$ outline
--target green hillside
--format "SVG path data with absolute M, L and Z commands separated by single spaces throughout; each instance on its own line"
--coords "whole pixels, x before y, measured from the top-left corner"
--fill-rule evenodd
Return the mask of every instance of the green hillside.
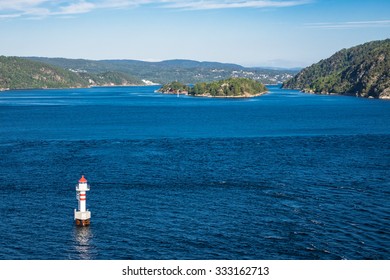
M 81 87 L 88 87 L 88 82 L 75 73 L 53 66 L 38 62 L 34 62 L 29 60 L 15 57 L 10 57 L 0 56 L 0 88 L 5 89 L 41 88 L 58 88 Z
M 202 62 L 190 60 L 183 60 L 177 59 L 158 62 L 150 62 L 134 60 L 96 60 L 73 59 L 58 58 L 36 57 L 29 57 L 29 59 L 57 66 L 67 70 L 72 69 L 73 71 L 84 72 L 92 74 L 107 72 L 118 72 L 126 74 L 139 80 L 148 80 L 157 83 L 165 84 L 171 81 L 177 81 L 188 84 L 194 84 L 200 82 L 206 82 L 215 81 L 232 77 L 240 77 L 254 79 L 263 83 L 272 84 L 281 83 L 290 78 L 299 71 L 284 69 L 248 68 L 235 64 L 212 62 Z
M 330 94 L 335 93 L 345 95 L 352 95 L 360 97 L 390 98 L 390 39 L 379 41 L 374 41 L 351 48 L 341 50 L 330 57 L 302 70 L 290 80 L 286 81 L 283 85 L 284 88 L 297 89 L 313 93 Z
M 43 62 L 36 61 L 15 57 L 10 57 L 0 56 L 0 89 L 16 89 L 51 88 L 67 88 L 78 87 L 101 86 L 128 85 L 143 85 L 142 81 L 125 73 L 110 71 L 92 73 L 88 73 L 84 71 L 78 71 L 66 69 L 56 66 L 47 64 Z
M 86 73 L 82 72 L 78 73 L 78 75 L 87 81 L 88 81 L 91 86 L 120 86 L 139 85 L 143 85 L 142 81 L 129 75 L 125 73 L 112 71 L 106 71 L 108 72 L 98 73 Z

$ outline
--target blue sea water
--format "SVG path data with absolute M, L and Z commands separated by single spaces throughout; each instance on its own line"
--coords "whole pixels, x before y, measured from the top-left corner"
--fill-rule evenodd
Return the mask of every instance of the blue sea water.
M 352 97 L 311 95 L 271 86 L 269 94 L 249 99 L 212 99 L 154 93 L 155 87 L 124 87 L 54 90 L 9 91 L 0 94 L 0 259 L 390 259 L 390 102 Z M 92 212 L 91 227 L 79 228 L 74 225 L 73 212 L 77 205 L 75 185 L 83 173 L 89 181 L 92 190 L 87 193 L 87 206 Z

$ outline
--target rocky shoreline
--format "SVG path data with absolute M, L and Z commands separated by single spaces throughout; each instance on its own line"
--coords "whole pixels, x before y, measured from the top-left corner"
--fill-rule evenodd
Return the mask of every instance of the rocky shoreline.
M 213 96 L 210 94 L 192 95 L 191 96 L 197 97 L 214 98 L 247 98 L 251 98 L 261 96 L 268 93 L 270 91 L 264 91 L 266 92 L 262 92 L 255 94 L 248 94 L 233 96 Z

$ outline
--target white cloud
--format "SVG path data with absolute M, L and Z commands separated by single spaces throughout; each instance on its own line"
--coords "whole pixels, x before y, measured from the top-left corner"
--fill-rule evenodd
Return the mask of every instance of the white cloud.
M 0 14 L 0 19 L 5 19 L 16 18 L 21 16 L 21 14 Z
M 87 13 L 95 9 L 96 8 L 95 4 L 89 2 L 81 1 L 77 3 L 73 3 L 69 5 L 61 7 L 58 12 L 54 12 L 53 14 L 58 14 L 65 15 L 74 14 Z
M 293 1 L 271 0 L 257 0 L 251 1 L 229 0 L 224 1 L 165 1 L 170 3 L 165 6 L 171 8 L 175 8 L 195 10 L 223 9 L 242 8 L 275 8 L 288 7 L 302 5 L 310 3 L 312 1 L 304 0 Z
M 312 2 L 312 0 L 253 0 L 249 1 L 243 0 L 228 0 L 218 1 L 214 0 L 208 1 L 180 0 L 164 0 L 160 1 L 152 0 L 71 0 L 67 1 L 63 0 L 54 1 L 46 0 L 0 0 L 0 18 L 12 18 L 25 16 L 34 17 L 42 17 L 62 15 L 70 15 L 88 13 L 98 9 L 105 9 L 124 8 L 141 6 L 150 4 L 162 8 L 193 10 L 222 9 L 245 8 L 275 8 L 288 7 L 302 5 Z
M 332 22 L 312 23 L 306 24 L 306 27 L 310 28 L 319 29 L 348 29 L 363 28 L 367 28 L 376 27 L 374 28 L 383 27 L 390 27 L 390 20 L 376 20 L 374 21 L 361 21 L 339 22 Z
M 28 8 L 37 6 L 42 4 L 46 2 L 48 2 L 48 0 L 0 0 L 0 10 L 20 10 L 24 8 Z

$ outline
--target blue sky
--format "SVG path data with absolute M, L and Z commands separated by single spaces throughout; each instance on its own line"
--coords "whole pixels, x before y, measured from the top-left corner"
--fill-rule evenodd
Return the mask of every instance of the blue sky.
M 175 58 L 236 63 L 247 66 L 300 67 L 306 66 L 328 57 L 336 51 L 369 41 L 390 38 L 390 1 L 386 0 L 361 1 L 357 0 L 229 0 L 222 1 L 174 0 L 155 1 L 151 0 L 72 0 L 68 1 L 28 0 L 0 0 L 0 55 L 61 57 L 95 59 L 133 59 L 157 61 Z

